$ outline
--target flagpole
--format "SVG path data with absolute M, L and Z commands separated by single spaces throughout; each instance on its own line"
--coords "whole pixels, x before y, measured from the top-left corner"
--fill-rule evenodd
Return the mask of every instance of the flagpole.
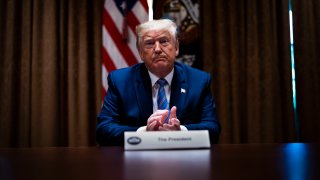
M 148 6 L 148 20 L 151 21 L 153 20 L 153 0 L 147 0 Z

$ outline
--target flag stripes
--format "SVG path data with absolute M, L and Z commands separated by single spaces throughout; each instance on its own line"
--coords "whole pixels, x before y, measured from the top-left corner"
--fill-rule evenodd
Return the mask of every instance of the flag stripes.
M 103 13 L 102 32 L 103 39 L 102 56 L 102 98 L 104 98 L 106 92 L 108 87 L 107 83 L 107 79 L 108 73 L 113 70 L 126 67 L 141 62 L 139 55 L 136 48 L 136 42 L 135 27 L 139 24 L 148 20 L 148 7 L 147 0 L 105 0 Z

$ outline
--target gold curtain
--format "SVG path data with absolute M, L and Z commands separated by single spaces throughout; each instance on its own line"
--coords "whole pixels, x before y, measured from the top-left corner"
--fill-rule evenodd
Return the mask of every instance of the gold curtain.
M 0 147 L 28 147 L 57 146 L 86 146 L 95 145 L 95 133 L 96 115 L 100 107 L 101 39 L 101 14 L 103 6 L 102 1 L 71 0 L 67 1 L 61 0 L 54 1 L 50 0 L 12 0 L 8 1 L 1 1 L 0 8 L 0 48 L 0 74 Z
M 218 114 L 222 127 L 222 131 L 220 143 L 259 143 L 290 142 L 295 140 L 294 133 L 294 125 L 292 95 L 290 54 L 288 0 L 217 0 L 215 1 L 203 1 L 201 6 L 203 11 L 202 22 L 202 31 L 204 66 L 205 70 L 211 72 L 213 77 L 213 87 L 214 96 L 217 102 Z
M 296 79 L 297 97 L 297 112 L 300 131 L 300 140 L 304 142 L 320 142 L 319 129 L 320 131 L 320 10 L 320 4 L 319 0 L 313 0 L 303 1 L 293 0 L 293 13 L 294 23 L 293 23 L 295 58 Z

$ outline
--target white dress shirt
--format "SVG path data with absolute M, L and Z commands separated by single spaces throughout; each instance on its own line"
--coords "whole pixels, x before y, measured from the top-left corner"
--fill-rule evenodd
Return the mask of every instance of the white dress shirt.
M 152 90 L 152 94 L 153 108 L 153 112 L 154 112 L 158 109 L 157 98 L 158 94 L 158 90 L 160 86 L 157 84 L 156 83 L 160 78 L 155 75 L 149 71 L 148 72 L 151 80 Z M 164 78 L 167 82 L 167 83 L 164 88 L 165 88 L 166 97 L 168 102 L 169 103 L 170 103 L 171 85 L 173 77 L 174 71 L 174 67 L 171 72 L 165 77 Z M 141 126 L 143 127 L 138 128 L 137 132 L 141 132 L 146 131 L 146 126 Z M 181 132 L 182 131 L 187 131 L 187 128 L 184 126 L 180 125 Z
M 160 86 L 157 84 L 156 83 L 160 78 L 153 74 L 149 71 L 148 70 L 151 81 L 152 89 L 153 110 L 154 113 L 158 108 L 157 100 L 158 92 Z M 173 78 L 174 69 L 165 77 L 164 78 L 167 82 L 167 83 L 164 87 L 166 95 L 166 98 L 169 104 L 170 101 L 171 87 L 172 78 Z

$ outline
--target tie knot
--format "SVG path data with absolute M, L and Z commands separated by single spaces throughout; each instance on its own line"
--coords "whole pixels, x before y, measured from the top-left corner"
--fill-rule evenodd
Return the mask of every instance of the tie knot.
M 161 78 L 157 81 L 157 85 L 158 84 L 161 86 L 159 87 L 164 87 L 166 85 L 167 81 L 165 79 Z

